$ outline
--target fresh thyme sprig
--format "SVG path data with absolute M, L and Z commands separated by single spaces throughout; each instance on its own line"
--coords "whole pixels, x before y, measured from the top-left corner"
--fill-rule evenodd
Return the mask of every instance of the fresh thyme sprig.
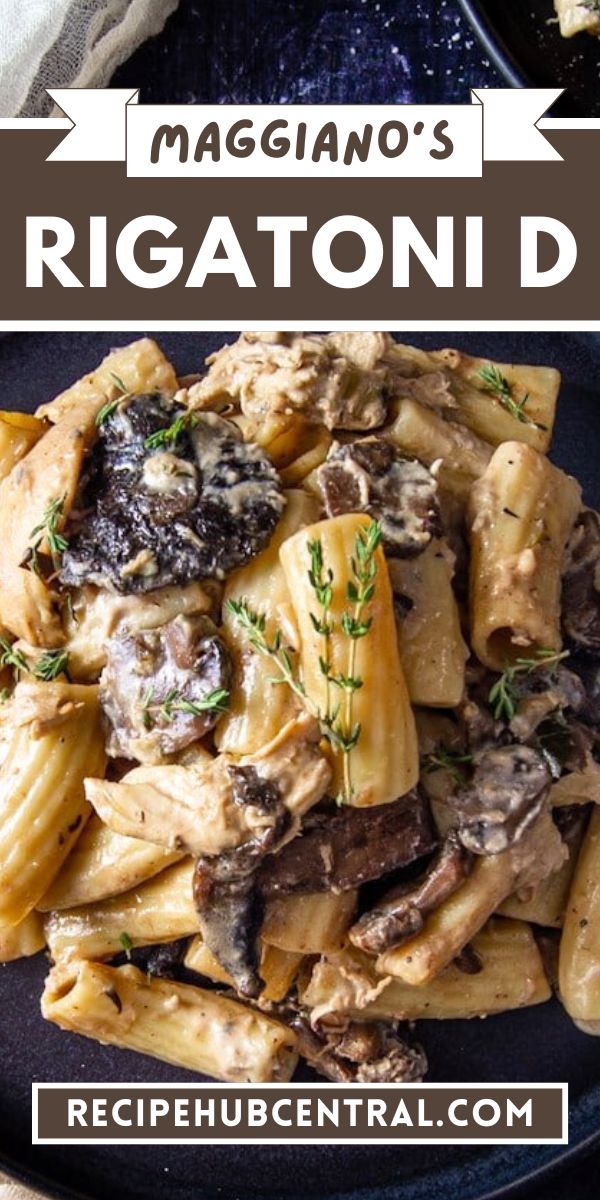
M 0 667 L 11 666 L 18 680 L 22 673 L 27 673 L 38 679 L 45 681 L 52 681 L 59 675 L 67 671 L 68 663 L 68 651 L 61 649 L 44 651 L 36 661 L 30 662 L 22 651 L 17 649 L 4 638 L 0 638 Z
M 121 378 L 112 371 L 110 375 L 114 385 L 118 388 L 119 394 L 111 400 L 108 401 L 99 411 L 96 416 L 95 421 L 96 426 L 100 427 L 105 424 L 125 397 L 129 395 L 129 391 Z
M 260 655 L 271 660 L 281 673 L 268 679 L 272 685 L 287 684 L 299 698 L 311 715 L 319 719 L 318 711 L 308 698 L 302 683 L 295 673 L 290 654 L 283 644 L 282 633 L 278 630 L 270 643 L 266 635 L 266 616 L 250 609 L 247 599 L 242 597 L 239 601 L 231 599 L 226 602 L 226 610 L 236 619 L 240 626 L 246 633 L 251 646 Z
M 0 667 L 10 666 L 18 674 L 29 671 L 29 664 L 24 654 L 20 651 L 16 649 L 5 638 L 0 638 Z
M 172 721 L 176 713 L 182 713 L 200 717 L 204 712 L 224 713 L 228 707 L 230 695 L 226 689 L 221 688 L 215 689 L 197 701 L 191 701 L 182 696 L 176 689 L 171 689 L 161 701 L 153 702 L 154 688 L 152 684 L 143 695 L 142 702 L 143 721 L 145 728 L 151 729 L 158 719 L 166 724 Z
M 516 420 L 522 423 L 532 425 L 543 431 L 548 430 L 546 426 L 532 419 L 525 409 L 529 396 L 528 392 L 519 400 L 515 400 L 512 386 L 496 365 L 489 363 L 479 371 L 479 375 L 486 388 Z
M 67 673 L 69 656 L 67 650 L 61 649 L 45 651 L 30 669 L 32 674 L 40 680 L 49 681 L 56 679 L 60 674 Z
M 568 650 L 560 652 L 550 648 L 541 648 L 536 650 L 533 656 L 517 658 L 514 663 L 508 666 L 492 686 L 488 694 L 488 702 L 492 708 L 495 720 L 503 719 L 510 722 L 517 712 L 521 695 L 518 680 L 518 675 L 527 675 L 540 668 L 553 666 L 570 655 Z
M 320 609 L 319 614 L 309 613 L 314 630 L 324 639 L 323 651 L 319 658 L 319 665 L 326 682 L 325 710 L 321 709 L 307 694 L 303 683 L 296 672 L 289 652 L 283 645 L 281 631 L 277 631 L 271 642 L 266 635 L 266 617 L 252 610 L 245 598 L 227 601 L 226 609 L 237 620 L 255 651 L 275 664 L 279 673 L 269 679 L 272 684 L 287 684 L 299 698 L 305 708 L 319 723 L 322 734 L 343 758 L 343 790 L 338 800 L 348 802 L 353 794 L 351 767 L 351 753 L 361 736 L 361 725 L 353 720 L 353 696 L 363 685 L 362 679 L 356 675 L 356 643 L 370 631 L 373 617 L 365 617 L 365 609 L 374 597 L 377 568 L 375 553 L 381 541 L 381 525 L 373 521 L 368 527 L 359 531 L 355 541 L 355 556 L 351 559 L 352 579 L 346 584 L 346 598 L 353 606 L 351 611 L 345 610 L 340 617 L 340 628 L 349 640 L 347 669 L 345 673 L 333 671 L 330 652 L 330 641 L 336 626 L 330 612 L 333 599 L 333 573 L 324 564 L 321 540 L 307 541 L 310 563 L 308 576 Z M 331 687 L 337 687 L 343 694 L 343 705 L 331 706 Z
M 5 639 L 0 637 L 0 667 L 11 666 L 18 679 L 22 673 L 29 673 L 36 678 L 45 681 L 52 681 L 59 675 L 67 671 L 68 663 L 68 652 L 63 649 L 50 650 L 44 651 L 36 661 L 30 662 L 22 651 L 18 650 Z
M 61 498 L 57 497 L 50 501 L 45 511 L 41 522 L 32 529 L 29 538 L 31 543 L 28 565 L 36 574 L 40 574 L 39 559 L 39 553 L 41 545 L 45 540 L 56 572 L 60 567 L 61 556 L 68 547 L 68 540 L 58 529 L 59 522 L 63 516 L 66 496 Z
M 460 767 L 464 764 L 469 764 L 473 762 L 473 755 L 468 753 L 464 754 L 449 750 L 439 744 L 434 751 L 422 757 L 422 765 L 425 773 L 433 773 L 444 768 L 457 786 L 462 787 L 465 782 L 465 773 Z
M 146 438 L 144 444 L 146 448 L 152 450 L 173 446 L 185 430 L 189 428 L 193 428 L 198 422 L 198 418 L 196 414 L 189 411 L 184 411 L 174 420 L 170 426 L 158 430 Z

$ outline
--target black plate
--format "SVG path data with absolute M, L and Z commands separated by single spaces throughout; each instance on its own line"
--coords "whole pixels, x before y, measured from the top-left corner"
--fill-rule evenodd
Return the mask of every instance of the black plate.
M 66 1034 L 40 1020 L 39 999 L 47 963 L 39 956 L 0 968 L 0 1165 L 54 1195 L 98 1200 L 112 1194 L 119 1200 L 159 1200 L 166 1192 L 175 1200 L 272 1198 L 290 1200 L 377 1200 L 429 1200 L 449 1196 L 464 1200 L 504 1196 L 518 1183 L 555 1169 L 567 1154 L 580 1154 L 598 1138 L 600 1124 L 600 1041 L 579 1033 L 556 1004 L 491 1018 L 487 1021 L 424 1023 L 419 1033 L 430 1055 L 430 1081 L 523 1081 L 568 1080 L 570 1087 L 570 1147 L 364 1147 L 314 1148 L 150 1146 L 31 1147 L 31 1081 L 181 1081 L 195 1077 L 161 1063 Z M 564 381 L 553 458 L 583 481 L 587 501 L 600 507 L 600 425 L 600 342 L 593 335 L 535 334 L 410 334 L 403 338 L 428 347 L 458 343 L 472 352 L 503 359 L 553 363 L 564 371 Z M 31 409 L 93 366 L 111 345 L 127 343 L 135 333 L 13 334 L 0 342 L 1 407 Z M 234 334 L 167 334 L 158 339 L 181 373 L 197 370 L 205 354 Z
M 458 0 L 470 20 L 490 56 L 509 84 L 514 87 L 561 87 L 567 90 L 551 111 L 554 116 L 600 116 L 600 39 L 583 33 L 571 39 L 562 39 L 557 25 L 553 20 L 554 12 L 552 0 Z

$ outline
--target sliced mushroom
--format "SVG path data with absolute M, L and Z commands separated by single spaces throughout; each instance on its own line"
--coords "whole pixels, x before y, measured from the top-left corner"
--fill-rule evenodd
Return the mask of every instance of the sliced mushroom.
M 259 875 L 264 896 L 297 892 L 344 891 L 378 878 L 431 852 L 435 846 L 435 836 L 428 808 L 419 794 L 412 792 L 393 803 L 365 808 L 346 807 L 312 813 L 305 819 L 300 836 L 293 839 L 276 855 L 266 860 Z
M 585 705 L 585 690 L 582 682 L 578 675 L 560 663 L 555 669 L 549 672 L 539 670 L 524 676 L 520 683 L 520 695 L 517 711 L 509 726 L 511 732 L 519 742 L 528 740 L 538 728 L 541 723 L 552 713 L 570 711 L 577 713 Z
M 549 790 L 551 779 L 549 768 L 542 754 L 531 747 L 516 744 L 496 747 L 484 751 L 476 762 L 470 785 L 454 794 L 448 801 L 456 810 L 459 820 L 458 835 L 464 847 L 476 854 L 485 855 L 501 853 L 518 841 L 524 832 L 540 813 Z
M 111 726 L 108 750 L 112 757 L 120 756 L 148 763 L 158 762 L 200 738 L 213 727 L 225 705 L 231 684 L 232 666 L 229 650 L 209 618 L 179 616 L 158 629 L 130 633 L 125 630 L 117 632 L 106 644 L 107 663 L 100 680 L 101 703 Z
M 266 455 L 255 445 L 244 443 L 236 427 L 213 413 L 195 414 L 193 420 L 167 396 L 149 395 L 125 399 L 101 427 L 100 436 L 90 456 L 86 481 L 80 495 L 80 514 L 69 533 L 69 546 L 63 557 L 61 582 L 70 586 L 91 583 L 123 593 L 143 593 L 170 584 L 223 576 L 255 556 L 268 542 L 285 505 L 279 477 Z M 175 434 L 164 441 L 164 431 L 175 426 Z
M 399 885 L 384 895 L 374 909 L 363 914 L 349 932 L 349 939 L 358 948 L 369 954 L 376 955 L 399 944 L 422 928 L 425 915 L 459 887 L 469 872 L 471 865 L 471 856 L 460 843 L 454 830 L 447 835 L 445 842 L 423 876 L 417 880 Z
M 583 510 L 574 528 L 567 549 L 567 568 L 563 578 L 562 597 L 562 618 L 565 635 L 579 650 L 593 656 L 600 654 L 600 515 L 592 510 Z
M 232 784 L 233 796 L 235 804 L 253 811 L 253 818 L 257 831 L 254 837 L 241 846 L 216 856 L 198 858 L 194 873 L 194 897 L 200 920 L 203 939 L 222 967 L 228 972 L 241 994 L 254 997 L 260 993 L 261 981 L 258 973 L 259 953 L 258 937 L 263 915 L 263 901 L 256 884 L 256 871 L 260 862 L 268 852 L 275 850 L 290 828 L 291 814 L 284 804 L 276 783 L 261 778 L 254 767 L 229 767 L 228 769 Z
M 364 512 L 381 521 L 384 544 L 389 555 L 400 557 L 411 557 L 420 553 L 441 530 L 436 481 L 429 469 L 416 460 L 403 458 L 392 444 L 379 438 L 369 438 L 341 445 L 334 445 L 325 462 L 316 473 L 328 517 L 334 517 L 347 512 Z
M 297 1035 L 300 1053 L 315 1070 L 329 1080 L 342 1083 L 419 1082 L 427 1071 L 427 1060 L 421 1047 L 410 1045 L 399 1037 L 395 1029 L 386 1023 L 349 1021 L 341 1032 L 312 1029 L 305 1017 L 297 1016 L 289 1022 Z

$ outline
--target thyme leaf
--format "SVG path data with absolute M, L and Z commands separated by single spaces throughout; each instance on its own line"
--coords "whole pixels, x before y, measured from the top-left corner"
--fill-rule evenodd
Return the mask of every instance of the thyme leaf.
M 54 679 L 60 674 L 66 672 L 68 665 L 68 651 L 61 649 L 44 651 L 37 660 L 31 663 L 22 651 L 18 650 L 5 639 L 0 637 L 0 666 L 11 666 L 18 677 L 22 673 L 28 673 L 38 679 L 45 681 L 50 681 Z
M 473 762 L 473 754 L 455 752 L 438 745 L 434 751 L 424 756 L 422 760 L 423 769 L 427 773 L 432 773 L 442 769 L 446 770 L 456 785 L 460 787 L 464 785 L 466 780 L 464 771 L 460 768 L 464 764 L 469 764 Z
M 49 681 L 56 679 L 59 675 L 67 672 L 69 655 L 67 650 L 58 649 L 45 651 L 30 669 L 32 674 L 40 680 Z
M 568 650 L 560 652 L 550 648 L 538 648 L 532 657 L 521 657 L 516 659 L 514 663 L 508 666 L 492 686 L 488 694 L 488 701 L 496 720 L 505 719 L 508 723 L 512 720 L 518 710 L 521 694 L 518 678 L 521 675 L 527 675 L 540 668 L 553 666 L 570 655 Z
M 520 400 L 516 400 L 513 395 L 513 387 L 495 364 L 489 363 L 479 371 L 479 376 L 486 388 L 516 420 L 522 423 L 532 425 L 545 432 L 548 427 L 532 419 L 526 411 L 526 405 L 529 398 L 529 392 L 525 394 Z
M 124 930 L 119 936 L 119 942 L 124 951 L 128 961 L 131 960 L 131 952 L 133 948 L 133 942 L 129 934 Z
M 31 545 L 31 555 L 28 565 L 36 574 L 40 574 L 38 555 L 42 542 L 46 542 L 55 570 L 59 570 L 61 557 L 68 546 L 68 539 L 59 531 L 58 526 L 63 517 L 66 496 L 53 498 L 48 504 L 41 522 L 32 529 L 29 538 Z
M 196 414 L 189 411 L 185 411 L 178 416 L 169 426 L 158 430 L 146 438 L 144 444 L 146 448 L 151 450 L 169 447 L 174 445 L 187 428 L 193 428 L 198 422 L 198 418 Z
M 206 712 L 224 713 L 229 705 L 230 692 L 223 688 L 215 689 L 197 701 L 192 701 L 184 697 L 175 689 L 171 689 L 161 701 L 153 703 L 154 689 L 151 685 L 144 694 L 142 701 L 143 721 L 145 728 L 151 729 L 158 719 L 164 723 L 170 723 L 178 712 L 195 716 L 199 716 Z

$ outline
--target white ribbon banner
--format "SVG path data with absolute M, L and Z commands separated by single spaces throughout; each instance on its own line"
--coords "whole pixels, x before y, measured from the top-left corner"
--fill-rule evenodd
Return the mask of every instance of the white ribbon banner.
M 447 178 L 482 177 L 484 161 L 561 161 L 561 157 L 537 126 L 540 119 L 561 93 L 561 89 L 479 89 L 471 93 L 471 105 L 318 106 L 314 105 L 140 105 L 138 91 L 122 90 L 52 89 L 50 94 L 74 125 L 49 157 L 54 162 L 124 161 L 129 177 L 205 178 L 339 178 L 424 177 Z

